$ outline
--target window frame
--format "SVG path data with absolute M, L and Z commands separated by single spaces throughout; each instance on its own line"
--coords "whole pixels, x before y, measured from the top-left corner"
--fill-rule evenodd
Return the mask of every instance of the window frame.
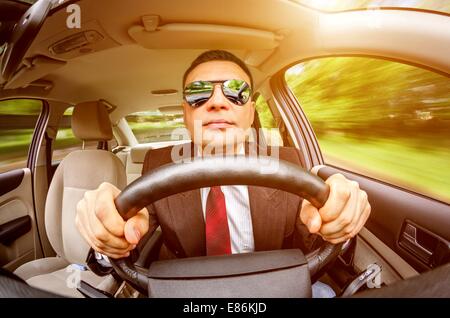
M 260 89 L 254 93 L 253 98 L 255 105 L 255 116 L 259 119 L 257 119 L 260 127 L 257 128 L 262 129 L 277 129 L 277 132 L 281 141 L 281 146 L 287 146 L 291 144 L 291 142 L 288 138 L 289 133 L 283 134 L 284 129 L 287 133 L 288 130 L 283 119 L 279 113 L 278 109 L 272 105 L 273 100 L 272 98 L 268 99 L 264 95 Z M 275 124 L 275 127 L 263 127 L 260 114 L 257 108 L 256 102 L 260 98 L 262 98 L 267 106 L 267 108 L 270 113 L 270 115 Z M 264 140 L 262 141 L 265 146 L 273 146 L 268 143 L 267 139 L 264 134 Z M 259 139 L 259 131 L 257 131 L 258 142 L 262 142 Z M 281 121 L 278 125 L 277 118 L 281 118 Z M 253 123 L 252 127 L 255 125 Z
M 1 99 L 0 98 L 0 102 L 3 102 L 11 100 L 18 100 L 23 99 L 40 101 L 42 105 L 40 114 L 39 114 L 35 125 L 30 144 L 28 148 L 26 166 L 22 168 L 16 168 L 19 169 L 28 168 L 32 172 L 32 176 L 33 176 L 39 152 L 44 136 L 46 128 L 50 113 L 49 105 L 47 101 L 43 99 L 18 96 Z

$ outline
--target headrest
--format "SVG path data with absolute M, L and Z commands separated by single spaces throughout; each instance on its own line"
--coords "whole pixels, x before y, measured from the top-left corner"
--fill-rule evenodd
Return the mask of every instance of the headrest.
M 112 128 L 108 112 L 105 104 L 100 101 L 90 101 L 77 104 L 74 108 L 72 116 L 72 129 L 75 136 L 84 141 L 107 141 L 113 139 Z

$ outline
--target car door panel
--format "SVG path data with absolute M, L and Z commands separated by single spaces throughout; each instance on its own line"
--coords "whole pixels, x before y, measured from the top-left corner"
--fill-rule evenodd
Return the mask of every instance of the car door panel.
M 31 171 L 27 168 L 10 171 L 0 174 L 0 232 L 3 232 L 5 240 L 0 243 L 0 266 L 12 271 L 19 266 L 24 263 L 34 259 L 35 243 L 35 237 L 34 214 L 31 181 L 32 183 Z
M 350 179 L 358 182 L 361 188 L 367 192 L 372 209 L 370 217 L 366 224 L 366 228 L 389 248 L 419 271 L 423 271 L 439 265 L 443 262 L 448 255 L 441 259 L 448 251 L 442 251 L 438 250 L 438 246 L 431 252 L 437 254 L 430 258 L 439 257 L 441 261 L 427 263 L 404 246 L 401 242 L 404 233 L 405 225 L 410 223 L 415 225 L 434 236 L 444 243 L 450 241 L 450 209 L 449 205 L 444 203 L 385 183 L 331 166 L 322 166 L 318 171 L 318 175 L 324 179 L 335 173 L 340 173 Z
M 378 264 L 381 268 L 381 283 L 389 285 L 399 280 L 406 279 L 418 275 L 418 273 L 415 269 L 399 256 L 389 247 L 385 244 L 365 227 L 363 227 L 357 237 L 357 241 L 353 263 L 354 269 L 358 272 L 362 272 L 368 269 L 373 264 Z
M 28 233 L 31 229 L 31 217 L 28 215 L 24 215 L 26 216 L 19 217 L 7 222 L 0 225 L 0 243 L 7 246 L 11 245 L 15 241 L 20 237 Z

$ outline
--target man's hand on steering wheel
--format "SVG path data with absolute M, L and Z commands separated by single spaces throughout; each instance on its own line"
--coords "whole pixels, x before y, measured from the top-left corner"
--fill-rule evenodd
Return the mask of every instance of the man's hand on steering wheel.
M 318 209 L 305 199 L 302 204 L 300 215 L 301 222 L 306 225 L 310 233 L 314 233 L 319 235 L 325 240 L 335 244 L 343 242 L 355 236 L 361 229 L 370 215 L 371 207 L 368 201 L 367 193 L 359 188 L 359 184 L 354 181 L 350 181 L 341 174 L 334 174 L 325 181 L 330 187 L 330 193 L 328 199 L 323 207 Z
M 120 258 L 129 256 L 129 251 L 135 248 L 140 239 L 147 233 L 149 226 L 148 210 L 144 208 L 133 217 L 125 222 L 118 212 L 114 204 L 114 200 L 121 191 L 109 183 L 103 183 L 98 189 L 86 192 L 83 199 L 77 205 L 76 225 L 81 234 L 90 246 L 98 252 L 113 258 Z M 362 228 L 369 216 L 371 208 L 367 198 L 366 192 L 360 189 L 358 183 L 347 179 L 342 174 L 334 174 L 325 181 L 330 187 L 330 195 L 324 206 L 319 210 L 306 200 L 304 199 L 300 213 L 300 221 L 306 225 L 310 232 L 318 234 L 331 243 L 337 244 L 355 236 Z
M 122 218 L 115 207 L 114 200 L 121 191 L 111 184 L 104 182 L 96 190 L 86 191 L 82 200 L 77 204 L 76 225 L 79 231 L 90 246 L 96 251 L 109 257 L 117 259 L 129 256 L 129 252 L 134 249 L 139 241 L 147 232 L 149 228 L 149 215 L 147 209 L 143 208 L 133 217 L 126 221 Z

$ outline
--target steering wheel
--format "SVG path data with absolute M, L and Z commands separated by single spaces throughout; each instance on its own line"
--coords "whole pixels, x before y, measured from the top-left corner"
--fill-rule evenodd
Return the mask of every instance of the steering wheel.
M 116 208 L 125 221 L 132 217 L 143 208 L 156 201 L 171 195 L 191 190 L 219 185 L 250 185 L 268 187 L 283 190 L 297 195 L 307 200 L 317 208 L 322 207 L 328 198 L 329 192 L 329 187 L 323 180 L 309 172 L 291 163 L 265 156 L 252 157 L 240 156 L 232 157 L 218 157 L 196 158 L 185 164 L 168 164 L 160 167 L 148 174 L 142 176 L 126 187 L 115 200 Z M 142 293 L 147 294 L 149 281 L 148 270 L 135 266 L 131 256 L 120 259 L 110 259 L 111 264 L 118 275 Z M 332 244 L 327 242 L 318 249 L 305 256 L 311 278 L 340 254 L 342 244 Z M 275 173 L 267 173 L 267 167 L 278 167 Z

